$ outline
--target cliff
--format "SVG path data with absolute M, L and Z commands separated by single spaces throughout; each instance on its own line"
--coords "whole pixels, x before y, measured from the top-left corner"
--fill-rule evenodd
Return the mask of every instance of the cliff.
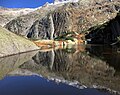
M 51 35 L 51 31 L 53 30 L 51 27 L 52 21 L 51 23 L 50 15 L 52 15 L 53 25 L 54 31 L 53 38 L 57 38 L 57 37 L 67 33 L 71 33 L 72 32 L 80 34 L 81 33 L 87 33 L 87 31 L 88 29 L 97 25 L 101 25 L 107 22 L 116 17 L 117 14 L 120 8 L 119 9 L 120 3 L 120 1 L 118 0 L 113 1 L 101 0 L 95 1 L 97 0 L 90 0 L 84 1 L 86 0 L 80 0 L 79 2 L 75 3 L 65 3 L 51 5 L 47 5 L 38 10 L 33 13 L 28 14 L 17 18 L 9 22 L 5 27 L 9 30 L 15 33 L 21 35 L 29 37 L 27 38 L 45 39 L 50 39 Z
M 0 7 L 0 25 L 3 26 L 5 25 L 10 21 L 14 19 L 19 16 L 25 15 L 37 9 L 23 8 L 8 8 Z
M 15 35 L 17 34 L 12 33 L 9 31 L 1 27 L 0 28 L 0 57 L 6 56 L 19 53 L 23 52 L 30 51 L 34 50 L 39 49 L 35 44 L 28 40 L 22 37 Z
M 36 20 L 37 20 L 44 17 L 52 11 L 56 9 L 58 6 L 63 6 L 61 5 L 51 5 L 45 4 L 45 5 L 32 12 L 31 12 L 26 15 L 20 16 L 12 20 L 4 26 L 6 28 L 12 32 L 13 32 L 19 35 L 26 36 L 27 35 L 29 31 L 28 31 L 32 26 L 34 22 L 35 24 Z

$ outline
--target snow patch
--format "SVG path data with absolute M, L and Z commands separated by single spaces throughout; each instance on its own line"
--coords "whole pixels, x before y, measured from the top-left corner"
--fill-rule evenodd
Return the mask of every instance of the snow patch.
M 55 4 L 65 3 L 74 2 L 78 2 L 80 0 L 55 0 L 54 3 Z

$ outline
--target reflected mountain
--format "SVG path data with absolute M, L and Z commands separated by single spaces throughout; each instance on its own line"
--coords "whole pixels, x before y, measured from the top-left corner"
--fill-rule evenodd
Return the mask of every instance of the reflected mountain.
M 120 71 L 120 57 L 119 48 L 116 46 L 110 46 L 112 47 L 105 45 L 89 45 L 89 47 L 86 47 L 86 49 L 90 54 L 90 56 L 95 57 L 95 56 L 105 61 L 106 61 L 107 64 L 115 68 L 115 71 L 116 69 L 119 73 Z
M 20 54 L 15 55 L 6 57 L 0 58 L 0 79 L 7 75 L 8 73 L 16 69 L 25 62 L 31 59 L 37 52 L 38 51 L 35 51 L 31 52 Z
M 94 58 L 89 55 L 90 51 L 86 51 L 87 47 L 85 46 L 79 46 L 76 48 L 70 48 L 55 50 L 54 49 L 50 51 L 46 52 L 39 52 L 30 60 L 21 65 L 19 68 L 24 69 L 26 69 L 30 71 L 41 75 L 45 77 L 51 77 L 60 78 L 71 81 L 77 80 L 76 81 L 80 82 L 80 84 L 85 85 L 89 87 L 93 87 L 93 85 L 95 85 L 105 87 L 118 91 L 120 91 L 120 85 L 117 84 L 120 84 L 120 74 L 117 74 L 116 76 L 117 71 L 111 64 L 111 66 L 107 63 L 104 61 L 103 61 L 96 57 Z M 83 50 L 84 47 L 84 52 Z

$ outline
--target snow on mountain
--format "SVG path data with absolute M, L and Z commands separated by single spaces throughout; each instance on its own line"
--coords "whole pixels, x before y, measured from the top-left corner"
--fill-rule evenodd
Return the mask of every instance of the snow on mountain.
M 11 9 L 13 8 L 0 8 L 0 14 L 3 15 L 11 15 L 15 16 L 24 15 L 35 10 L 36 9 L 28 8 L 20 8 L 22 9 L 18 8 L 19 9 L 15 8 Z
M 78 2 L 80 0 L 54 0 L 54 4 L 66 3 L 73 2 Z

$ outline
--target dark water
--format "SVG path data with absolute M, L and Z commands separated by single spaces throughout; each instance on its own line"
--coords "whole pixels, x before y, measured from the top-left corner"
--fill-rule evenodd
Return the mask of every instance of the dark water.
M 118 92 L 119 94 L 120 88 L 120 68 L 120 54 L 118 50 L 120 50 L 118 48 L 105 46 L 87 45 L 89 46 L 84 46 L 68 47 L 64 49 L 60 49 L 56 50 L 52 49 L 48 51 L 46 50 L 31 52 L 13 56 L 2 58 L 0 60 L 0 79 L 1 77 L 0 86 L 0 95 L 111 95 L 110 93 L 114 91 L 113 90 Z M 60 83 L 53 81 L 48 81 L 49 78 L 52 78 L 62 80 L 74 81 L 78 81 L 80 86 L 84 85 L 88 87 L 89 88 L 79 89 L 77 85 L 75 86 L 71 86 L 65 83 L 60 82 Z M 41 75 L 44 77 L 32 76 L 34 75 L 38 74 L 36 75 Z M 96 90 L 101 89 L 102 86 L 104 89 L 104 93 L 103 90 Z M 97 87 L 97 89 L 93 89 L 95 88 L 93 87 Z M 113 95 L 118 95 L 116 94 L 112 93 L 114 94 Z M 108 90 L 109 87 L 109 92 Z
M 109 46 L 105 45 L 92 45 L 88 47 L 86 47 L 86 51 L 89 51 L 90 55 L 94 57 L 96 56 L 97 57 L 105 61 L 106 61 L 107 64 L 113 67 L 114 67 L 114 69 L 118 72 L 120 72 L 120 48 L 116 47 Z

